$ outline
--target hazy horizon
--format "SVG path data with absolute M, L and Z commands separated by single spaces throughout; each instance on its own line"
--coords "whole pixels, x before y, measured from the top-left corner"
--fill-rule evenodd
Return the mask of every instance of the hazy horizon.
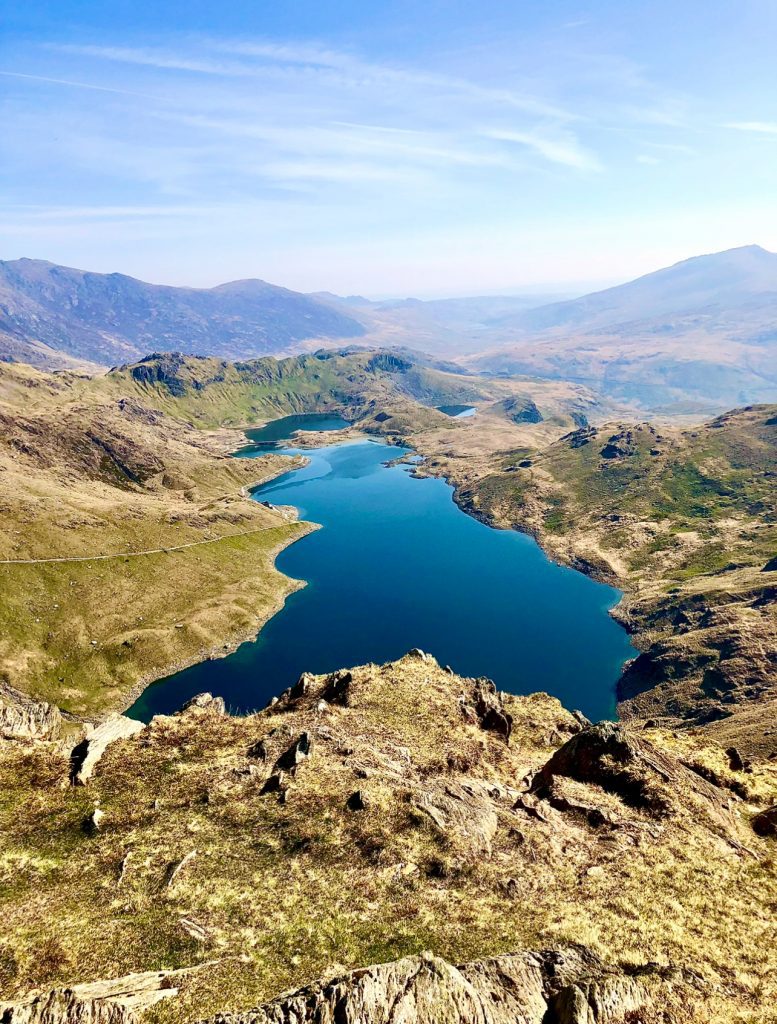
M 351 0 L 321 6 L 304 0 L 290 8 L 243 2 L 215 7 L 200 0 L 144 11 L 122 0 L 108 8 L 89 2 L 33 2 L 5 13 L 0 74 L 4 96 L 6 158 L 2 180 L 3 258 L 33 257 L 92 271 L 121 272 L 158 284 L 203 286 L 254 276 L 293 289 L 384 298 L 583 293 L 623 282 L 690 257 L 752 243 L 777 250 L 775 73 L 771 41 L 777 25 L 777 8 L 761 0 L 748 0 L 735 10 L 722 3 L 620 5 L 603 0 L 521 7 L 488 0 L 475 11 L 460 3 L 358 5 Z

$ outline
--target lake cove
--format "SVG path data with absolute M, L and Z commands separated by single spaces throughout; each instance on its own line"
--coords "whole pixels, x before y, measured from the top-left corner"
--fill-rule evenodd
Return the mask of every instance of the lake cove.
M 228 657 L 204 662 L 151 685 L 127 714 L 142 719 L 176 710 L 193 695 L 206 690 L 223 697 L 231 712 L 248 712 L 262 707 L 306 671 L 320 673 L 369 662 L 383 663 L 419 647 L 464 676 L 489 676 L 499 688 L 516 693 L 546 691 L 595 720 L 614 716 L 614 686 L 625 660 L 635 655 L 627 635 L 607 613 L 620 597 L 619 592 L 549 560 L 533 539 L 517 532 L 492 529 L 459 510 L 452 500 L 452 489 L 443 479 L 414 479 L 407 465 L 384 465 L 407 451 L 367 439 L 304 451 L 310 464 L 263 485 L 253 495 L 258 500 L 298 507 L 301 517 L 323 526 L 282 552 L 275 563 L 284 574 L 307 582 L 263 628 L 256 641 L 244 643 Z M 242 449 L 238 457 L 251 457 L 262 450 Z M 276 443 L 264 435 L 253 441 Z

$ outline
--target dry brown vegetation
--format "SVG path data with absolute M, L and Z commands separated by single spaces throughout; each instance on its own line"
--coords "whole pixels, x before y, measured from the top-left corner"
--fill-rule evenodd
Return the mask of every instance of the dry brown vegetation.
M 224 443 L 126 398 L 103 399 L 90 381 L 67 374 L 54 376 L 19 367 L 0 367 L 1 430 L 0 437 L 0 557 L 18 564 L 0 564 L 0 680 L 84 716 L 99 715 L 109 707 L 126 706 L 134 689 L 168 672 L 253 636 L 297 584 L 274 570 L 276 552 L 311 529 L 248 499 L 244 489 L 287 468 L 292 462 L 272 455 L 251 462 L 230 459 L 223 453 Z M 23 563 L 28 560 L 57 558 L 77 560 Z
M 774 909 L 777 899 L 774 841 L 753 834 L 749 818 L 777 794 L 776 766 L 760 764 L 750 773 L 732 772 L 720 747 L 701 738 L 657 729 L 632 733 L 640 759 L 614 774 L 624 785 L 610 786 L 606 758 L 599 782 L 556 777 L 547 793 L 530 783 L 532 777 L 582 726 L 547 695 L 499 698 L 478 682 L 455 677 L 427 656 L 412 653 L 399 662 L 327 677 L 309 678 L 268 710 L 246 718 L 229 718 L 215 701 L 154 722 L 136 737 L 111 745 L 86 787 L 67 786 L 67 759 L 52 743 L 7 743 L 0 748 L 1 900 L 0 986 L 11 996 L 30 988 L 215 960 L 184 982 L 184 995 L 153 1010 L 158 1020 L 177 1021 L 249 1006 L 320 976 L 429 949 L 455 963 L 525 947 L 536 948 L 567 941 L 584 943 L 612 962 L 673 964 L 675 994 L 689 1021 L 772 1021 L 777 971 Z M 481 693 L 513 721 L 509 743 L 488 725 L 478 701 Z M 97 832 L 84 825 L 97 805 L 105 814 Z M 700 778 L 699 764 L 715 770 L 717 786 Z

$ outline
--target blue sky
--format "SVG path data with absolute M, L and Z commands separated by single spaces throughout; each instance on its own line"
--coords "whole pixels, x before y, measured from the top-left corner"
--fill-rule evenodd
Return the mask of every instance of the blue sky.
M 327 289 L 343 293 L 437 295 L 575 288 L 621 280 L 695 254 L 756 242 L 777 250 L 777 6 L 773 0 L 573 3 L 535 0 L 405 3 L 288 0 L 78 3 L 1 0 L 0 89 L 2 93 L 1 258 L 32 256 L 95 270 L 118 270 L 156 282 L 201 285 L 254 276 L 303 290 Z

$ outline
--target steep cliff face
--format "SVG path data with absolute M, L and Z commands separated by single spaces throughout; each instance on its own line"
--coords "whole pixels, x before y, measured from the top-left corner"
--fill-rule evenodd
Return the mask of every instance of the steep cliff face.
M 460 678 L 418 650 L 397 662 L 303 678 L 262 712 L 239 719 L 225 714 L 222 700 L 200 696 L 181 711 L 97 747 L 82 785 L 71 785 L 76 753 L 54 740 L 7 740 L 0 743 L 0 986 L 11 1006 L 28 1006 L 30 989 L 44 993 L 169 965 L 208 967 L 180 980 L 178 996 L 153 1010 L 159 1022 L 352 1020 L 581 1022 L 734 1020 L 776 999 L 777 947 L 772 909 L 777 891 L 769 810 L 777 801 L 777 764 L 740 762 L 700 736 L 606 724 L 590 725 L 546 695 L 501 695 L 487 680 Z M 71 1024 L 65 1015 L 45 1024 Z

